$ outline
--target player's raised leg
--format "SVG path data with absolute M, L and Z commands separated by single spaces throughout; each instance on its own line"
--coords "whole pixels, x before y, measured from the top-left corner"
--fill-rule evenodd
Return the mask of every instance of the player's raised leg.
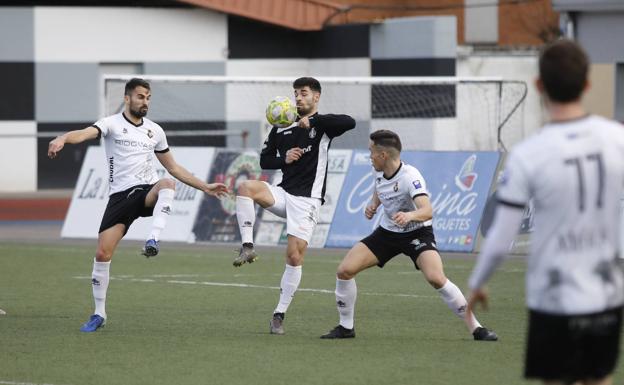
M 450 280 L 444 274 L 442 261 L 438 252 L 434 250 L 426 250 L 421 253 L 416 261 L 419 268 L 432 287 L 436 289 L 449 308 L 460 318 L 465 322 L 468 329 L 472 334 L 475 340 L 494 341 L 498 339 L 497 334 L 485 328 L 479 323 L 474 314 L 467 320 L 465 317 L 467 302 L 460 289 Z
M 238 187 L 238 194 L 236 198 L 236 212 L 242 243 L 238 256 L 233 260 L 233 265 L 238 267 L 245 263 L 252 263 L 257 259 L 257 255 L 254 249 L 253 240 L 253 229 L 256 216 L 254 202 L 257 202 L 261 207 L 266 208 L 274 205 L 275 200 L 268 186 L 265 182 L 254 180 L 246 180 Z
M 336 290 L 335 288 L 336 303 L 340 320 L 339 325 L 326 334 L 320 337 L 324 339 L 351 338 L 355 338 L 354 321 L 354 313 L 357 296 L 357 286 L 354 278 L 360 272 L 379 263 L 378 259 L 364 243 L 359 242 L 351 248 L 337 269 Z
M 106 316 L 106 311 L 105 307 L 107 290 L 109 282 L 110 263 L 115 249 L 125 233 L 125 224 L 117 224 L 100 233 L 98 237 L 98 246 L 93 264 L 92 279 L 92 289 L 95 306 L 95 310 L 87 322 L 83 324 L 80 330 L 83 332 L 94 332 L 105 324 Z
M 279 301 L 274 311 L 273 316 L 270 322 L 270 334 L 284 334 L 283 323 L 286 312 L 291 302 L 300 283 L 302 275 L 302 267 L 305 253 L 307 249 L 307 241 L 288 234 L 288 239 L 285 271 L 284 272 L 280 284 L 280 294 Z
M 160 234 L 165 227 L 168 219 L 172 211 L 173 203 L 175 192 L 175 181 L 169 178 L 165 178 L 160 180 L 154 185 L 145 198 L 145 207 L 154 207 L 153 212 L 153 217 L 152 228 L 141 254 L 147 257 L 152 257 L 157 255 L 159 251 L 159 240 Z

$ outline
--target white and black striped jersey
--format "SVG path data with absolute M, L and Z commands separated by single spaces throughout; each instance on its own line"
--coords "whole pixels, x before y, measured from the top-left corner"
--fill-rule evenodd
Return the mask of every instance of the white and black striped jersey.
M 399 212 L 408 212 L 416 210 L 416 206 L 413 199 L 420 195 L 430 195 L 426 188 L 426 183 L 423 177 L 417 168 L 402 162 L 395 173 L 389 179 L 384 176 L 382 171 L 375 173 L 375 191 L 383 207 L 383 211 L 380 223 L 380 226 L 385 229 L 396 233 L 410 232 L 425 226 L 431 226 L 433 221 L 429 220 L 423 222 L 410 221 L 405 227 L 400 227 L 393 221 L 392 217 Z
M 167 140 L 163 129 L 157 124 L 144 117 L 141 124 L 136 125 L 126 118 L 123 112 L 100 119 L 91 126 L 97 128 L 104 139 L 104 143 L 107 160 L 107 171 L 109 186 L 109 195 L 137 185 L 157 183 L 158 179 L 154 165 L 154 152 L 163 153 L 169 151 Z
M 328 160 L 328 153 L 332 139 L 355 127 L 355 120 L 348 115 L 322 114 L 317 113 L 309 117 L 310 129 L 301 128 L 297 124 L 284 128 L 273 127 L 264 143 L 260 157 L 260 166 L 264 169 L 282 169 L 283 177 L 280 186 L 291 195 L 318 198 L 323 201 L 326 187 L 326 179 Z M 295 147 L 303 148 L 304 154 L 300 159 L 289 164 L 285 164 L 286 152 Z
M 527 302 L 530 309 L 551 313 L 568 315 L 598 312 L 624 304 L 624 283 L 622 272 L 616 265 L 620 242 L 620 205 L 624 183 L 624 128 L 616 122 L 595 116 L 587 116 L 579 119 L 548 124 L 542 131 L 515 147 L 508 158 L 497 196 L 501 204 L 523 208 L 532 198 L 534 206 L 534 231 L 531 235 L 531 249 L 528 262 L 527 283 Z

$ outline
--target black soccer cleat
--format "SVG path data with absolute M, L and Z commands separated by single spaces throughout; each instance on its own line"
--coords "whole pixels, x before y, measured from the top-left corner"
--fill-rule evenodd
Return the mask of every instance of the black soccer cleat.
M 483 327 L 478 327 L 472 332 L 475 341 L 497 341 L 498 337 L 496 333 Z
M 243 245 L 238 251 L 238 255 L 233 262 L 233 266 L 238 267 L 242 266 L 245 263 L 252 263 L 256 261 L 258 257 L 253 247 L 254 246 L 249 246 Z
M 336 327 L 326 334 L 321 336 L 320 338 L 323 339 L 336 339 L 355 338 L 355 331 L 353 327 L 353 329 L 349 329 L 345 328 L 341 325 L 336 326 Z

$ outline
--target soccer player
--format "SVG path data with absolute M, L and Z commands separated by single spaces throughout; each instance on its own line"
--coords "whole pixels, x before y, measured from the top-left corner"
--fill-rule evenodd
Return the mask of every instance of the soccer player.
M 272 186 L 263 181 L 247 180 L 240 185 L 236 202 L 236 211 L 242 242 L 239 254 L 234 260 L 234 267 L 253 262 L 257 256 L 253 247 L 253 230 L 255 215 L 254 202 L 278 216 L 286 218 L 288 239 L 286 254 L 286 264 L 280 286 L 281 290 L 279 301 L 270 323 L 270 334 L 284 334 L 283 324 L 284 316 L 301 281 L 304 255 L 319 216 L 319 210 L 325 194 L 328 157 L 328 152 L 332 139 L 355 127 L 355 120 L 347 115 L 319 114 L 317 110 L 321 94 L 321 84 L 315 79 L 308 76 L 294 80 L 293 87 L 299 117 L 296 123 L 286 128 L 273 127 L 268 136 L 261 151 L 260 166 L 264 169 L 281 169 L 284 177 L 278 186 Z
M 582 95 L 587 88 L 588 58 L 580 46 L 570 40 L 559 40 L 543 49 L 539 59 L 539 77 L 535 84 L 543 98 L 550 120 L 541 131 L 514 147 L 509 155 L 497 193 L 498 205 L 494 221 L 470 279 L 469 313 L 476 303 L 486 303 L 488 296 L 483 286 L 507 253 L 521 222 L 525 205 L 533 199 L 535 217 L 526 277 L 526 295 L 529 317 L 525 371 L 525 378 L 540 379 L 549 384 L 612 384 L 611 374 L 617 364 L 624 299 L 624 278 L 618 262 L 620 227 L 620 208 L 624 179 L 624 128 L 619 123 L 585 113 L 581 103 Z
M 68 132 L 49 142 L 48 153 L 49 158 L 55 158 L 66 144 L 75 144 L 103 136 L 106 153 L 110 197 L 100 225 L 97 250 L 93 266 L 92 279 L 93 296 L 95 301 L 95 312 L 80 330 L 84 332 L 94 332 L 105 323 L 106 317 L 105 304 L 111 259 L 118 244 L 128 230 L 133 221 L 139 217 L 154 216 L 151 232 L 142 253 L 148 257 L 157 255 L 159 248 L 158 238 L 165 225 L 172 208 L 175 186 L 175 180 L 168 178 L 158 179 L 153 162 L 154 155 L 170 174 L 182 182 L 211 195 L 220 196 L 227 192 L 226 186 L 220 183 L 208 184 L 192 175 L 189 171 L 176 163 L 168 146 L 164 131 L 160 126 L 145 117 L 148 111 L 151 95 L 149 83 L 142 79 L 134 78 L 126 83 L 124 99 L 125 107 L 123 112 L 103 118 L 87 128 Z
M 370 134 L 369 146 L 371 163 L 376 173 L 374 191 L 371 199 L 364 212 L 366 218 L 370 220 L 376 213 L 379 206 L 384 205 L 380 225 L 371 234 L 353 246 L 338 267 L 335 294 L 340 321 L 339 325 L 321 337 L 325 339 L 348 338 L 355 338 L 354 319 L 354 312 L 357 293 L 356 283 L 354 278 L 359 272 L 376 265 L 381 268 L 389 261 L 400 253 L 408 255 L 427 280 L 439 293 L 444 301 L 455 314 L 463 320 L 466 306 L 466 301 L 460 289 L 444 275 L 442 260 L 436 246 L 432 225 L 432 208 L 424 178 L 416 168 L 401 161 L 400 156 L 402 146 L 398 134 L 388 130 L 379 130 Z M 475 340 L 495 341 L 498 337 L 495 333 L 485 328 L 473 316 L 464 321 Z

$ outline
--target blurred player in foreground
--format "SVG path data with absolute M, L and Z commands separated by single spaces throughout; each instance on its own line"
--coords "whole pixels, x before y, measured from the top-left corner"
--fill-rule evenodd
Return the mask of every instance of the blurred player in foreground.
M 549 384 L 611 384 L 613 371 L 618 360 L 624 295 L 623 275 L 618 263 L 620 231 L 620 204 L 624 181 L 624 129 L 619 123 L 585 113 L 581 103 L 582 94 L 588 87 L 588 59 L 580 46 L 570 40 L 560 40 L 544 48 L 539 60 L 539 77 L 535 83 L 543 98 L 550 121 L 540 132 L 515 146 L 509 155 L 497 193 L 498 205 L 493 224 L 470 279 L 469 314 L 476 303 L 486 303 L 488 297 L 484 285 L 507 254 L 521 222 L 525 205 L 533 199 L 535 217 L 526 280 L 526 296 L 529 313 L 529 327 L 526 352 L 525 378 L 540 379 Z

